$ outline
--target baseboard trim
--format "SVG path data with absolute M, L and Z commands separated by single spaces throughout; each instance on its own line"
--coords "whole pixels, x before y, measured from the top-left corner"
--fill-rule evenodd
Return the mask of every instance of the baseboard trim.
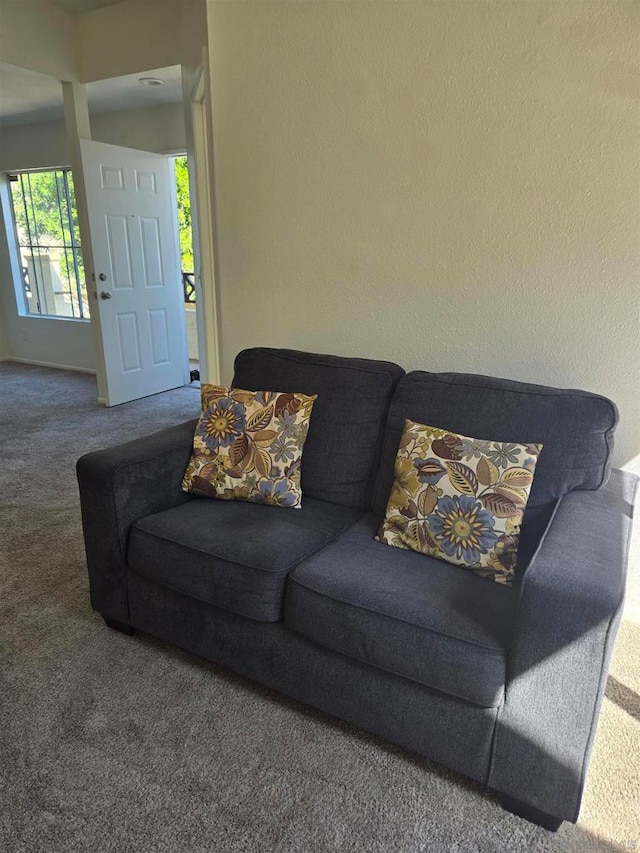
M 0 361 L 13 362 L 56 369 L 92 374 L 96 375 L 96 370 L 78 366 L 62 364 L 10 356 L 0 357 Z

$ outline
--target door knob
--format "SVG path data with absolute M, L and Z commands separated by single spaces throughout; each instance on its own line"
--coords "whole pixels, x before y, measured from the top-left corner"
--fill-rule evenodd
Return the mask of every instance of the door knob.
M 100 281 L 105 281 L 107 277 L 106 274 L 102 273 L 100 273 L 98 277 Z
M 101 291 L 100 295 L 101 299 L 105 300 L 110 299 L 112 298 L 112 294 L 110 292 L 106 291 Z

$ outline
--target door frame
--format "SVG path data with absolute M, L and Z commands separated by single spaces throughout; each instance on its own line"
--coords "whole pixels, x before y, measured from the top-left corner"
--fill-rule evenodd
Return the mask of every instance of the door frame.
M 106 357 L 98 306 L 93 304 L 97 297 L 97 285 L 91 245 L 91 234 L 89 226 L 89 215 L 81 153 L 81 140 L 92 140 L 86 89 L 84 84 L 63 81 L 61 84 L 63 93 L 65 130 L 74 181 L 75 195 L 86 280 L 88 293 L 93 297 L 90 315 L 90 324 L 94 347 L 97 385 L 97 402 L 101 405 L 107 405 Z M 181 324 L 181 336 L 183 353 L 184 385 L 188 385 L 190 380 L 184 316 L 184 306 L 180 297 L 179 302 L 183 317 Z M 174 238 L 178 261 L 178 272 L 181 272 L 179 244 L 177 205 L 177 197 L 175 191 L 170 194 Z M 150 152 L 164 156 L 172 173 L 173 166 L 166 153 Z M 182 289 L 181 277 L 179 277 L 175 287 Z M 175 175 L 171 184 L 175 189 Z
M 212 154 L 210 99 L 206 82 L 208 78 L 208 64 L 205 50 L 203 60 L 192 89 L 190 100 L 192 150 L 187 153 L 189 165 L 192 220 L 197 222 L 194 231 L 195 283 L 196 287 L 198 336 L 201 382 L 220 383 L 220 348 L 219 315 L 216 268 L 215 212 L 213 203 Z

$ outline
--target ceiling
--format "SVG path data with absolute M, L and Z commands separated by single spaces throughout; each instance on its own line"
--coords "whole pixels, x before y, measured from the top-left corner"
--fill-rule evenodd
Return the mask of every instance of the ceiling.
M 5 63 L 0 63 L 0 126 L 5 127 L 51 121 L 62 120 L 64 116 L 61 84 L 58 80 Z M 181 74 L 180 65 L 165 68 L 154 69 L 140 73 L 90 83 L 86 85 L 90 114 L 107 113 L 130 109 L 137 109 L 182 101 Z M 166 84 L 159 86 L 145 86 L 138 81 L 142 77 L 157 77 L 164 80 Z M 79 5 L 96 4 L 99 0 L 59 0 L 59 4 Z M 105 5 L 105 0 L 101 0 L 100 5 Z

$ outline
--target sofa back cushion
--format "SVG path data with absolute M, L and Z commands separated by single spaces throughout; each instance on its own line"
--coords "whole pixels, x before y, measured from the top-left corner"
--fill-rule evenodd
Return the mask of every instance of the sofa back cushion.
M 314 354 L 284 349 L 252 348 L 239 353 L 235 362 L 234 387 L 317 395 L 303 452 L 301 483 L 303 495 L 347 506 L 365 509 L 369 507 L 376 474 L 389 405 L 395 386 L 404 372 L 398 365 L 388 362 Z
M 566 390 L 471 374 L 413 372 L 405 375 L 398 385 L 390 409 L 378 476 L 375 485 L 372 506 L 377 515 L 384 515 L 393 479 L 394 462 L 406 418 L 459 433 L 493 441 L 543 445 L 537 464 L 528 504 L 528 508 L 545 505 L 574 489 L 597 489 L 606 481 L 609 471 L 614 429 L 617 423 L 617 409 L 611 401 L 599 395 L 577 390 Z

